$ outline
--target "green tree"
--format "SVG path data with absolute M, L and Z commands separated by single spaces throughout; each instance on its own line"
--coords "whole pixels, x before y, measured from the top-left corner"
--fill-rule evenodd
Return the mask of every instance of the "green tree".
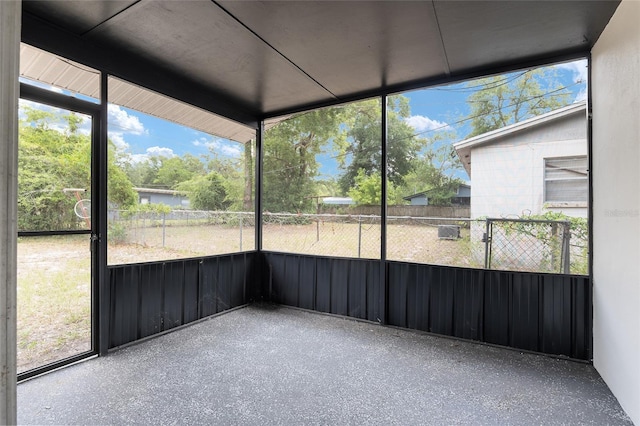
M 160 164 L 157 170 L 157 174 L 152 183 L 156 186 L 163 186 L 170 189 L 174 189 L 180 183 L 190 180 L 195 176 L 204 174 L 204 164 L 196 157 L 190 154 L 168 158 L 164 157 L 160 157 Z
M 470 82 L 467 86 L 477 89 L 468 97 L 467 101 L 471 108 L 471 133 L 466 137 L 471 137 L 521 121 L 564 106 L 569 103 L 571 94 L 568 90 L 564 90 L 558 82 L 553 69 L 549 68 L 538 68 L 517 74 L 509 74 L 490 77 Z
M 405 196 L 422 192 L 429 191 L 429 203 L 433 205 L 449 205 L 460 184 L 465 183 L 456 175 L 464 169 L 450 141 L 455 140 L 455 135 L 450 132 L 439 132 L 434 136 L 430 137 L 425 148 L 414 161 L 414 168 L 405 177 L 401 191 Z
M 339 163 L 344 171 L 339 180 L 341 188 L 345 193 L 355 185 L 356 178 L 362 169 L 368 175 L 382 172 L 381 143 L 381 119 L 380 102 L 376 99 L 352 104 L 347 109 L 348 140 L 341 140 L 337 148 L 340 152 Z M 394 185 L 399 186 L 403 184 L 404 176 L 409 173 L 413 166 L 412 162 L 424 141 L 415 136 L 415 130 L 404 120 L 410 116 L 409 100 L 404 96 L 398 95 L 388 97 L 387 114 L 387 177 Z
M 264 149 L 263 198 L 263 205 L 265 210 L 276 212 L 304 212 L 313 211 L 315 204 L 312 197 L 316 194 L 315 181 L 318 171 L 318 163 L 316 158 L 330 142 L 338 140 L 342 134 L 340 126 L 344 110 L 340 107 L 310 111 L 293 117 L 282 122 L 265 132 Z
M 185 181 L 178 185 L 177 189 L 188 194 L 191 206 L 195 209 L 213 211 L 222 210 L 226 210 L 231 203 L 228 198 L 224 178 L 216 172 L 211 172 L 205 176 L 199 176 L 189 181 Z
M 152 187 L 157 179 L 158 172 L 161 165 L 161 157 L 153 156 L 143 161 L 138 161 L 134 162 L 129 155 L 117 154 L 122 157 L 118 159 L 118 163 L 120 167 L 125 173 L 134 186 L 139 187 Z
M 19 125 L 19 147 L 18 160 L 19 164 L 18 185 L 18 229 L 36 231 L 76 229 L 83 224 L 75 214 L 76 194 L 84 198 L 88 198 L 91 185 L 91 138 L 79 131 L 83 118 L 72 113 L 64 114 L 21 106 L 21 119 Z M 125 206 L 136 202 L 136 197 L 131 184 L 116 164 L 114 156 L 109 156 L 108 169 L 109 202 Z
M 243 210 L 244 202 L 243 198 L 246 187 L 244 174 L 244 157 L 240 158 L 221 157 L 216 153 L 212 151 L 212 156 L 207 157 L 207 169 L 210 173 L 215 172 L 223 179 L 223 183 L 226 191 L 228 204 L 228 209 L 234 211 L 239 211 Z
M 365 171 L 361 169 L 356 176 L 354 186 L 348 192 L 349 197 L 351 197 L 357 205 L 381 205 L 382 183 L 382 179 L 379 172 L 367 175 Z M 387 205 L 394 205 L 402 202 L 402 198 L 400 193 L 393 182 L 387 182 Z
M 332 196 L 340 196 L 344 195 L 337 180 L 334 178 L 330 178 L 326 179 L 320 179 L 315 181 L 315 189 L 316 191 L 315 195 L 319 197 Z
M 109 202 L 117 208 L 127 208 L 137 204 L 138 200 L 138 195 L 133 189 L 133 185 L 125 172 L 117 162 L 117 158 L 115 145 L 110 140 L 109 144 L 108 167 L 108 175 L 107 190 Z

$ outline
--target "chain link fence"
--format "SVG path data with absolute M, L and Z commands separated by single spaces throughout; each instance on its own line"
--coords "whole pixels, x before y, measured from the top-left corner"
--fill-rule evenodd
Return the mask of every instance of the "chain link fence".
M 587 242 L 580 230 L 571 226 L 571 222 L 567 221 L 538 220 L 522 219 L 500 219 L 488 218 L 486 222 L 486 230 L 482 237 L 485 244 L 485 268 L 494 269 L 571 274 L 569 273 L 588 274 Z
M 263 248 L 267 250 L 331 256 L 367 258 L 374 259 L 380 258 L 380 251 L 381 231 L 379 215 L 300 214 L 277 213 L 264 213 L 263 218 Z
M 169 259 L 204 256 L 237 252 L 255 249 L 255 213 L 249 212 L 175 210 L 164 212 L 136 212 L 117 210 L 110 210 L 109 214 L 108 235 L 109 246 L 108 255 L 110 264 L 155 261 Z
M 587 236 L 575 232 L 568 221 L 546 221 L 519 219 L 479 219 L 402 216 L 387 216 L 387 230 L 386 258 L 390 260 L 464 267 L 544 272 L 587 274 Z M 109 240 L 113 246 L 111 250 L 119 250 L 118 245 L 134 245 L 148 249 L 160 249 L 169 252 L 169 258 L 221 254 L 255 249 L 255 214 L 251 212 L 173 210 L 166 213 L 110 211 Z M 266 213 L 262 215 L 263 250 L 341 257 L 379 259 L 381 243 L 381 215 Z M 139 261 L 153 260 L 141 252 Z

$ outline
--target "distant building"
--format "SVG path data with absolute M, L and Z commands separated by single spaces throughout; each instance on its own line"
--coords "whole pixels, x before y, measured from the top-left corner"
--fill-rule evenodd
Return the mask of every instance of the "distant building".
M 325 197 L 321 198 L 321 204 L 334 205 L 354 205 L 355 203 L 352 198 L 348 197 Z
M 456 190 L 456 194 L 451 197 L 448 203 L 452 205 L 466 206 L 470 206 L 471 194 L 471 187 L 465 184 L 461 184 Z M 410 202 L 410 205 L 432 205 L 429 201 L 429 197 L 433 190 L 428 190 L 411 195 L 403 198 L 405 200 Z
M 464 140 L 454 145 L 457 153 L 471 179 L 471 217 L 518 217 L 542 214 L 547 211 L 553 211 L 576 217 L 586 217 L 588 196 L 587 135 L 586 105 L 583 101 L 495 130 Z
M 172 207 L 189 208 L 189 202 L 188 197 L 177 191 L 171 190 L 148 188 L 132 188 L 138 193 L 139 203 L 142 204 L 164 204 Z

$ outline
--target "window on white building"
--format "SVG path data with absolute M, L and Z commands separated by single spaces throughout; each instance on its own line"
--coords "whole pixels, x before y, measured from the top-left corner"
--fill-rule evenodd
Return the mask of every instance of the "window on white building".
M 566 202 L 582 202 L 586 203 L 588 200 L 588 165 L 586 156 L 575 156 L 573 157 L 551 158 L 545 159 L 545 170 L 544 174 L 545 184 L 545 190 L 544 201 L 549 203 Z

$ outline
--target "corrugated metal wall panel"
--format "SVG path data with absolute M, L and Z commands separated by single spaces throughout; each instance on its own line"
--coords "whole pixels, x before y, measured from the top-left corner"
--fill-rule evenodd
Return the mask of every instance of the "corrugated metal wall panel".
M 376 261 L 367 261 L 366 267 L 367 275 L 367 285 L 366 289 L 367 295 L 367 314 L 366 319 L 382 323 L 386 323 L 386 294 L 384 284 L 381 279 L 381 263 Z
M 347 315 L 351 317 L 362 319 L 367 319 L 367 287 L 368 271 L 360 272 L 360 265 L 350 262 L 348 266 L 349 267 L 348 276 L 347 299 Z
M 572 289 L 571 282 L 566 280 L 560 276 L 544 276 L 542 279 L 542 295 L 543 311 L 542 322 L 543 326 L 542 331 L 542 351 L 548 353 L 556 353 L 570 355 L 572 342 L 571 339 L 571 305 Z
M 512 283 L 512 273 L 492 271 L 486 271 L 485 274 L 486 279 L 484 285 L 484 337 L 483 341 L 490 343 L 501 345 L 508 346 L 509 342 L 509 326 L 511 314 L 510 306 Z
M 300 284 L 297 289 L 298 293 L 298 306 L 307 309 L 315 309 L 316 279 L 315 281 L 316 273 L 316 261 L 312 258 L 302 258 L 299 279 Z
M 179 263 L 169 263 L 164 265 L 164 292 L 163 311 L 164 315 L 163 322 L 164 329 L 167 330 L 179 326 L 183 324 L 183 314 L 184 306 L 183 302 L 185 283 L 185 266 L 183 261 Z
M 388 262 L 389 324 L 404 327 L 527 350 L 588 360 L 592 357 L 591 342 L 591 293 L 589 277 L 492 271 L 392 262 Z
M 592 343 L 592 296 L 590 280 L 586 277 L 571 277 L 572 291 L 574 295 L 572 301 L 572 311 L 574 320 L 572 324 L 572 332 L 573 348 L 572 357 L 579 359 L 590 359 L 593 352 Z
M 218 276 L 217 259 L 202 260 L 200 261 L 199 278 L 198 307 L 199 305 L 198 313 L 199 319 L 217 313 L 217 298 L 218 300 L 217 290 Z
M 282 303 L 286 305 L 298 306 L 299 283 L 300 263 L 297 258 L 289 257 L 285 259 L 284 275 L 282 297 Z
M 349 274 L 349 260 L 341 259 L 333 259 L 331 263 L 330 287 L 331 289 L 331 313 L 347 316 L 348 312 L 348 291 L 351 284 Z M 358 268 L 359 273 L 365 272 Z
M 333 258 L 269 252 L 259 254 L 252 252 L 194 260 L 174 261 L 109 267 L 110 315 L 110 347 L 118 346 L 259 299 L 265 299 L 277 303 L 473 340 L 580 359 L 591 359 L 591 289 L 588 277 L 494 271 L 360 259 Z M 380 268 L 384 265 L 386 272 L 386 287 L 383 282 Z
M 380 308 L 384 303 L 384 294 L 379 287 L 380 280 L 379 261 L 355 259 L 331 258 L 269 252 L 264 254 L 270 275 L 271 301 L 278 303 L 335 314 L 376 321 L 381 317 Z
M 110 292 L 109 339 L 109 349 L 141 339 L 225 310 L 248 303 L 247 280 L 257 276 L 254 271 L 256 252 L 211 257 L 195 260 L 191 259 L 128 265 L 108 266 L 108 282 Z M 259 286 L 259 280 L 253 284 Z
M 408 292 L 407 285 L 409 282 L 409 273 L 411 269 L 409 265 L 406 264 L 399 267 L 389 269 L 388 274 L 388 280 L 397 283 L 389 292 L 388 297 L 388 315 L 387 319 L 390 324 L 402 327 L 408 327 L 407 317 L 408 307 L 407 300 Z
M 233 282 L 234 278 L 233 273 L 233 257 L 224 259 L 216 258 L 214 266 L 217 271 L 217 275 L 214 286 L 216 290 L 215 313 L 219 313 L 232 307 L 233 290 L 237 284 Z
M 526 350 L 537 351 L 540 345 L 539 334 L 542 306 L 540 299 L 540 277 L 535 275 L 520 274 L 513 277 L 512 292 L 513 301 L 512 306 L 512 326 L 510 330 L 510 340 L 514 346 Z
M 483 324 L 482 320 L 483 308 L 483 293 L 484 283 L 483 276 L 479 271 L 471 270 L 457 269 L 452 272 L 455 278 L 453 282 L 454 288 L 454 304 L 453 335 L 465 339 L 478 340 L 482 340 Z
M 316 295 L 316 311 L 331 313 L 331 259 L 327 258 L 316 258 L 316 277 L 315 281 Z M 269 254 L 267 256 L 268 261 L 274 257 Z M 304 283 L 305 286 L 310 284 Z
M 164 280 L 163 274 L 164 264 L 146 264 L 139 267 L 138 306 L 139 315 L 138 320 L 138 338 L 144 338 L 163 331 L 163 312 Z
M 129 267 L 117 268 L 109 268 L 110 301 L 111 301 L 109 321 L 111 327 L 107 328 L 110 330 L 109 347 L 115 347 L 138 339 L 138 319 L 139 315 L 138 302 L 139 268 L 136 264 Z M 118 324 L 117 333 L 113 328 L 113 324 Z
M 451 271 L 443 268 L 419 268 L 418 273 L 427 273 L 430 284 L 431 293 L 429 309 L 431 310 L 430 321 L 430 331 L 438 334 L 451 335 L 453 334 L 454 287 L 449 284 L 453 283 L 453 278 Z M 398 284 L 390 280 L 389 283 L 390 290 L 397 286 Z M 388 268 L 393 269 L 395 265 L 390 265 Z
M 183 301 L 182 308 L 183 320 L 182 324 L 186 324 L 194 321 L 200 318 L 198 314 L 198 303 L 193 303 L 194 300 L 198 300 L 199 282 L 199 261 L 195 260 L 181 262 L 179 263 L 184 266 L 183 289 Z
M 380 261 L 357 259 L 331 258 L 269 252 L 263 254 L 271 274 L 272 302 L 374 321 L 386 318 L 387 324 L 505 346 L 581 359 L 591 359 L 590 283 L 588 277 L 494 271 L 394 262 L 385 262 L 387 270 L 387 289 L 380 284 Z

